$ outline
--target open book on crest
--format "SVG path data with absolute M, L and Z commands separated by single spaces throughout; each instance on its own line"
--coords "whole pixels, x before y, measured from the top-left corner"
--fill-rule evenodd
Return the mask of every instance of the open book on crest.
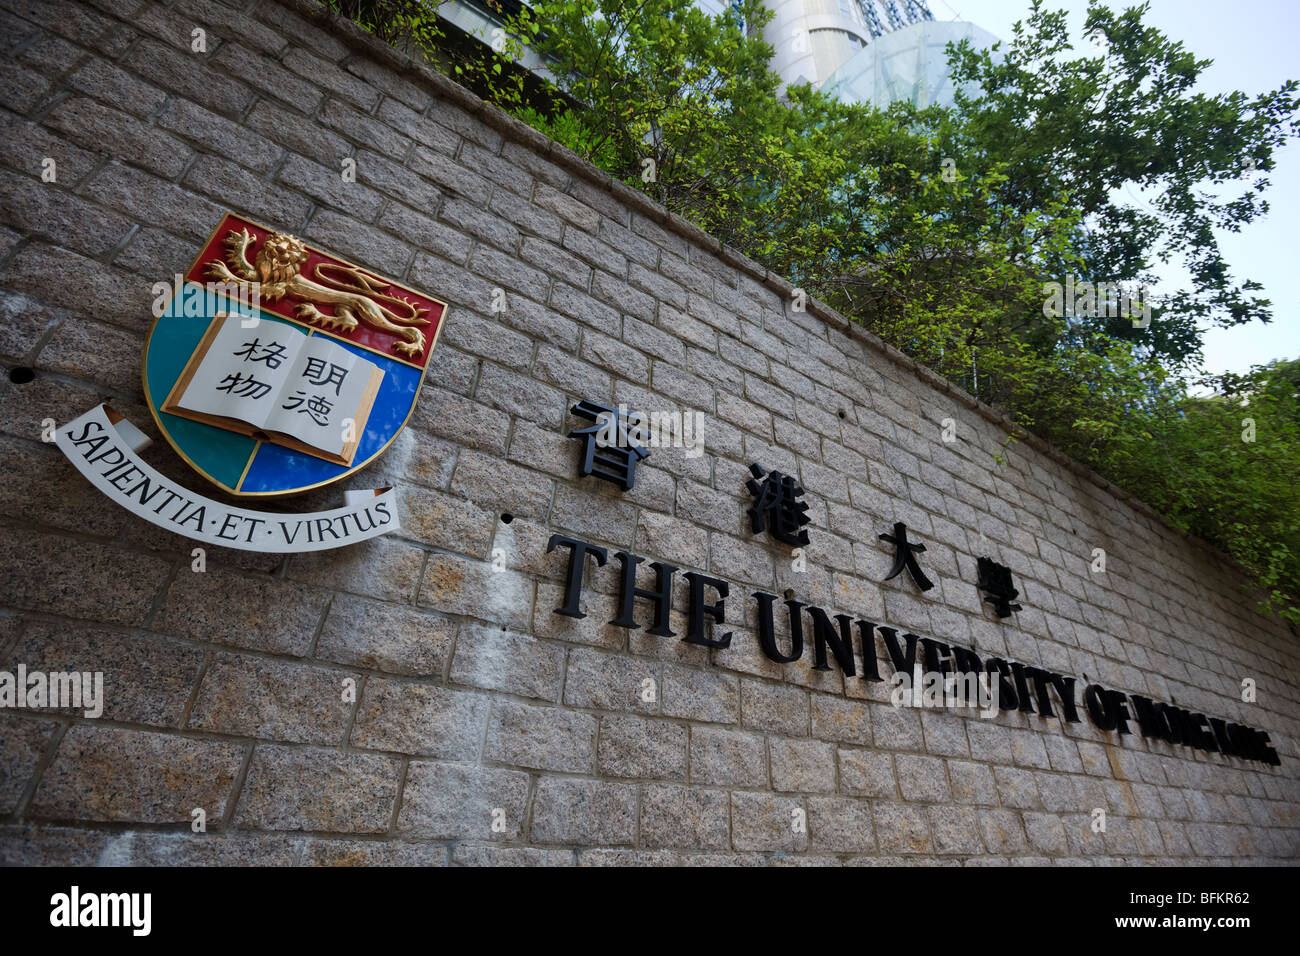
M 274 443 L 350 467 L 384 375 L 383 369 L 325 336 L 315 335 L 288 323 L 261 320 L 253 328 L 244 328 L 242 315 L 217 313 L 161 408 L 165 412 Z

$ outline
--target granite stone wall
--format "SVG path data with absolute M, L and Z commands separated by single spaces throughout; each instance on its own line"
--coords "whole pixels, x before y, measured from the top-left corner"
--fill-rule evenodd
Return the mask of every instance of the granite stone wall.
M 1000 416 L 817 305 L 795 312 L 789 285 L 457 87 L 308 4 L 261 0 L 0 0 L 0 364 L 19 373 L 0 382 L 0 569 L 0 669 L 102 671 L 104 713 L 0 708 L 0 863 L 347 863 L 1224 863 L 1295 860 L 1300 844 L 1300 657 L 1294 632 L 1262 615 L 1223 556 L 1171 529 L 1144 507 L 1032 438 L 1012 442 Z M 291 557 L 211 549 L 197 572 L 190 542 L 137 519 L 99 495 L 41 433 L 48 418 L 62 424 L 105 400 L 157 438 L 139 383 L 154 283 L 184 271 L 225 208 L 272 226 L 452 303 L 414 418 L 390 450 L 349 486 L 397 488 L 402 530 L 346 549 Z M 1282 760 L 1278 768 L 1020 711 L 985 719 L 963 711 L 893 707 L 887 684 L 764 657 L 757 639 L 756 590 L 1071 676 L 1267 730 Z M 654 447 L 630 492 L 579 474 L 572 405 L 583 398 L 642 410 L 703 412 L 705 452 Z M 677 574 L 672 637 L 649 635 L 650 606 L 637 601 L 637 630 L 615 626 L 619 551 L 663 562 L 728 581 L 726 650 L 685 644 L 687 583 Z M 749 530 L 750 463 L 798 477 L 811 520 L 802 553 Z M 555 533 L 609 548 L 608 565 L 588 564 L 580 620 L 554 613 L 562 603 L 568 552 L 546 550 Z M 1011 567 L 1023 610 L 998 620 L 976 587 L 979 556 Z M 889 573 L 893 549 L 878 537 L 901 521 L 920 543 L 932 591 Z M 153 466 L 198 492 L 220 498 L 159 439 L 145 455 Z M 285 503 L 291 513 L 339 505 L 338 485 Z M 779 599 L 778 640 L 789 630 Z

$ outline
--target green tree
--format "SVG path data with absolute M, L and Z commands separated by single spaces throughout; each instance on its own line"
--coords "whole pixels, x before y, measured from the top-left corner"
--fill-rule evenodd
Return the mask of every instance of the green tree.
M 1147 4 L 1117 14 L 1099 3 L 1091 4 L 1084 25 L 1085 38 L 1096 38 L 1102 53 L 1085 41 L 1085 55 L 1074 55 L 1064 12 L 1050 12 L 1035 0 L 1027 20 L 1016 24 L 1011 43 L 995 50 L 974 50 L 964 42 L 950 59 L 958 98 L 939 136 L 947 153 L 972 170 L 996 167 L 1007 174 L 996 194 L 996 205 L 1024 213 L 1068 196 L 1088 228 L 1073 247 L 1083 261 L 1083 278 L 1151 287 L 1155 262 L 1179 261 L 1190 274 L 1191 286 L 1166 295 L 1158 322 L 1140 332 L 1124 321 L 1094 321 L 1108 337 L 1132 341 L 1169 362 L 1186 366 L 1200 353 L 1200 327 L 1207 321 L 1224 327 L 1271 319 L 1270 302 L 1254 294 L 1261 288 L 1255 281 L 1234 279 L 1214 231 L 1238 231 L 1268 210 L 1264 195 L 1275 152 L 1294 131 L 1293 120 L 1300 103 L 1295 80 L 1252 98 L 1240 92 L 1210 96 L 1195 89 L 1203 70 L 1211 64 L 1143 22 Z M 1134 189 L 1147 198 L 1132 202 Z
M 1241 376 L 1229 376 L 1221 392 L 1209 398 L 1184 396 L 1173 408 L 1175 413 L 1150 416 L 1150 426 L 1162 455 L 1136 456 L 1126 471 L 1134 492 L 1170 517 L 1181 528 L 1219 546 L 1251 572 L 1268 595 L 1269 602 L 1297 622 L 1297 583 L 1300 579 L 1300 459 L 1300 359 L 1273 362 Z

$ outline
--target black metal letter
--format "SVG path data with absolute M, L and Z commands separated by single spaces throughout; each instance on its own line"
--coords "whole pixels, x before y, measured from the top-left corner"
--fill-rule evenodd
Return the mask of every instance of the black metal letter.
M 802 627 L 800 612 L 804 605 L 792 600 L 786 601 L 790 619 L 791 645 L 791 652 L 789 656 L 782 654 L 778 648 L 775 640 L 773 606 L 776 596 L 762 592 L 754 592 L 752 596 L 759 602 L 759 634 L 760 646 L 768 658 L 779 663 L 789 663 L 799 659 L 802 655 L 803 645 Z
M 895 671 L 907 674 L 909 681 L 913 676 L 913 672 L 915 667 L 917 636 L 910 633 L 904 634 L 907 649 L 905 655 L 899 646 L 896 629 L 882 626 L 878 629 L 884 638 L 887 651 Z
M 605 566 L 607 559 L 607 550 L 603 548 L 557 534 L 553 534 L 548 542 L 547 553 L 553 552 L 557 545 L 571 548 L 571 552 L 566 573 L 565 602 L 563 606 L 555 609 L 555 613 L 580 619 L 587 615 L 581 611 L 579 601 L 585 570 L 585 558 L 589 553 L 596 558 L 598 566 Z
M 676 636 L 669 626 L 672 601 L 672 577 L 677 570 L 676 566 L 653 562 L 649 566 L 656 571 L 656 588 L 652 590 L 637 588 L 635 583 L 637 566 L 645 559 L 625 552 L 616 552 L 615 556 L 619 559 L 622 565 L 620 596 L 620 614 L 610 625 L 634 629 L 639 628 L 632 615 L 635 597 L 647 598 L 654 603 L 654 624 L 646 632 L 659 636 Z
M 875 646 L 874 633 L 877 627 L 872 621 L 858 620 L 857 624 L 859 631 L 863 660 L 863 679 L 874 682 L 879 682 L 883 680 L 879 673 Z
M 724 581 L 694 572 L 685 572 L 684 576 L 690 584 L 690 601 L 688 613 L 688 632 L 684 642 L 702 646 L 717 648 L 729 648 L 733 634 L 729 632 L 719 638 L 713 639 L 706 637 L 704 620 L 706 613 L 718 624 L 725 623 L 725 609 L 724 602 L 729 592 L 729 585 Z M 713 604 L 704 604 L 704 590 L 706 586 L 714 589 L 719 594 L 719 600 Z
M 814 640 L 814 670 L 830 670 L 826 652 L 828 643 L 840 667 L 846 676 L 855 676 L 856 671 L 852 646 L 850 628 L 852 620 L 849 616 L 841 614 L 834 616 L 839 625 L 839 635 L 835 633 L 825 612 L 816 606 L 807 608 L 813 622 Z

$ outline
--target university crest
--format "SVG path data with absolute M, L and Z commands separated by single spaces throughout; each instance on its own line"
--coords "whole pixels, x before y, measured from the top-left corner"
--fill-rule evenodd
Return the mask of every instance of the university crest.
M 286 495 L 317 488 L 353 474 L 379 457 L 411 418 L 448 305 L 312 247 L 298 239 L 227 212 L 184 277 L 165 292 L 156 288 L 155 323 L 144 346 L 143 387 L 148 404 L 165 439 L 194 469 L 223 490 L 243 497 Z

